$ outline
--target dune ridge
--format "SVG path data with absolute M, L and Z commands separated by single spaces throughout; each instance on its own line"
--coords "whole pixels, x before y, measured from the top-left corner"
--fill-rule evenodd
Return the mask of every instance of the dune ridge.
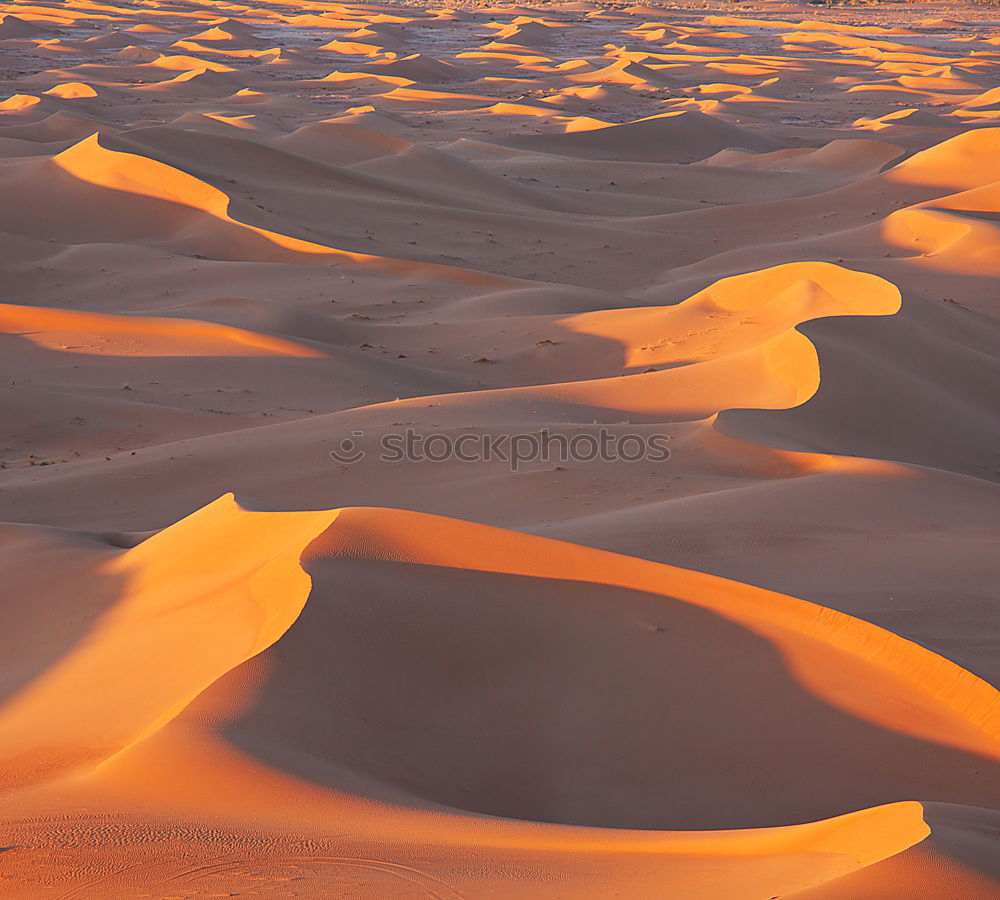
M 278 642 L 302 613 L 310 587 L 309 568 L 339 560 L 420 564 L 425 567 L 511 574 L 616 586 L 673 597 L 711 609 L 774 640 L 820 640 L 850 655 L 859 655 L 902 680 L 916 678 L 913 687 L 929 706 L 950 711 L 931 740 L 961 742 L 960 720 L 985 736 L 973 749 L 998 751 L 995 691 L 952 664 L 875 627 L 828 610 L 809 610 L 812 605 L 708 576 L 492 528 L 395 510 L 348 510 L 289 513 L 251 511 L 228 496 L 97 566 L 119 596 L 97 619 L 73 651 L 6 701 L 0 725 L 8 737 L 27 733 L 26 716 L 50 711 L 72 682 L 88 702 L 60 715 L 45 740 L 50 757 L 5 742 L 4 787 L 9 791 L 38 780 L 64 779 L 68 773 L 115 760 L 169 725 L 212 682 Z M 829 838 L 817 826 L 800 826 L 807 847 L 848 853 L 832 823 Z M 130 730 L 122 731 L 121 700 L 86 685 L 118 682 L 129 695 Z M 731 852 L 752 854 L 766 833 L 740 833 Z M 174 642 L 183 640 L 186 649 L 184 669 L 164 666 L 160 653 L 175 654 Z M 144 673 L 134 669 L 134 650 L 139 643 L 149 648 L 142 655 Z M 883 858 L 868 846 L 857 862 L 865 866 Z M 117 717 L 119 741 L 108 741 L 108 714 Z M 113 670 L 127 664 L 131 675 L 126 681 L 114 677 Z M 697 842 L 682 853 L 718 852 L 711 843 L 699 850 Z M 670 852 L 669 839 L 655 842 L 656 852 Z M 796 829 L 776 829 L 775 834 L 787 832 L 795 846 Z M 31 772 L 19 766 L 26 757 L 34 762 Z M 756 592 L 753 607 L 746 605 L 746 592 Z M 106 557 L 99 544 L 90 553 Z
M 699 900 L 992 900 L 1000 896 L 1000 625 L 995 544 L 1000 530 L 1000 255 L 1000 40 L 989 5 L 774 2 L 624 5 L 592 0 L 524 5 L 170 0 L 13 0 L 0 4 L 0 342 L 6 371 L 0 382 L 0 650 L 0 884 L 13 899 L 225 896 L 581 900 L 673 896 Z

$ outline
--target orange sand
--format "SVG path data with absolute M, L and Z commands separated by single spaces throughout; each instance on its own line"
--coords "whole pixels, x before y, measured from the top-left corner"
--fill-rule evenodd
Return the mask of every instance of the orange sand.
M 922 2 L 824 8 L 801 1 L 628 6 L 589 0 L 522 6 L 118 0 L 14 0 L 0 4 L 0 341 L 7 366 L 0 388 L 0 567 L 6 587 L 0 636 L 0 895 L 13 898 L 266 897 L 771 900 L 989 900 L 1000 897 L 1000 617 L 996 544 L 1000 531 L 1000 31 L 990 7 Z M 669 447 L 643 459 L 379 460 L 379 445 L 409 431 L 442 440 L 597 436 Z M 349 441 L 366 452 L 354 464 L 329 455 Z

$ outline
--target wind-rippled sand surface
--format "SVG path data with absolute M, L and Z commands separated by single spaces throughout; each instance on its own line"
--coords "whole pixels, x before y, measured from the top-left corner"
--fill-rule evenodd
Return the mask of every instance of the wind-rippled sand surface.
M 1000 28 L 994 8 L 923 3 L 834 8 L 782 2 L 666 7 L 582 2 L 513 7 L 136 0 L 0 3 L 0 342 L 3 354 L 0 525 L 0 895 L 13 898 L 404 898 L 536 900 L 985 900 L 1000 897 L 1000 487 Z M 542 435 L 670 449 L 641 458 L 381 461 L 380 444 L 410 432 L 439 449 L 466 435 L 466 447 Z

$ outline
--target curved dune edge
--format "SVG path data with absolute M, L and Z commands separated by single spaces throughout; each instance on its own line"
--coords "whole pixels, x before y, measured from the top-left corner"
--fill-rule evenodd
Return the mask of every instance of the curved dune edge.
M 562 321 L 562 325 L 575 332 L 617 338 L 629 349 L 626 364 L 656 363 L 661 359 L 632 350 L 648 334 L 682 332 L 685 324 L 721 316 L 734 321 L 729 333 L 737 340 L 751 325 L 758 344 L 728 348 L 716 334 L 704 359 L 694 359 L 709 371 L 709 385 L 717 374 L 725 385 L 733 375 L 743 376 L 742 390 L 755 381 L 745 376 L 755 370 L 760 397 L 740 397 L 732 403 L 763 408 L 790 408 L 807 402 L 819 389 L 821 374 L 818 354 L 813 343 L 796 327 L 814 319 L 848 315 L 892 316 L 902 308 L 899 289 L 885 278 L 823 262 L 809 261 L 780 265 L 719 280 L 675 306 L 628 310 L 612 310 L 581 314 Z M 683 367 L 663 376 L 666 381 L 682 377 Z M 664 321 L 678 324 L 665 328 Z
M 1000 178 L 1000 163 L 997 158 L 1000 147 L 1000 127 L 987 127 L 962 133 L 915 154 L 887 171 L 885 175 L 887 181 L 910 184 L 932 184 L 941 189 L 962 190 L 989 184 Z
M 101 145 L 99 133 L 95 133 L 52 158 L 55 166 L 82 181 L 101 187 L 179 204 L 198 210 L 224 222 L 243 228 L 266 239 L 278 247 L 300 253 L 341 255 L 354 259 L 368 259 L 362 254 L 351 254 L 311 242 L 293 238 L 240 222 L 229 215 L 230 197 L 222 191 L 182 171 L 144 156 L 107 149 Z
M 867 622 L 806 601 L 710 575 L 502 529 L 410 511 L 367 508 L 340 509 L 336 526 L 325 533 L 306 554 L 367 558 L 617 586 L 652 593 L 660 593 L 706 608 L 759 634 L 778 646 L 795 675 L 812 690 L 817 690 L 826 659 L 813 660 L 795 647 L 788 637 L 807 637 L 861 658 L 868 665 L 906 681 L 957 716 L 950 734 L 935 733 L 914 709 L 897 710 L 891 721 L 880 720 L 879 725 L 1000 759 L 1000 692 L 964 669 L 930 651 Z M 849 693 L 835 695 L 824 691 L 823 700 L 864 718 L 866 711 L 855 706 Z
M 896 685 L 909 700 L 897 706 L 892 701 L 875 710 L 879 726 L 995 759 L 1000 758 L 1000 705 L 997 691 L 957 665 L 869 623 L 805 601 L 712 576 L 562 542 L 417 512 L 370 508 L 291 512 L 259 512 L 246 509 L 230 493 L 105 564 L 100 575 L 120 582 L 116 602 L 70 650 L 0 709 L 0 746 L 4 747 L 1 784 L 9 790 L 91 768 L 162 727 L 216 679 L 279 640 L 305 606 L 312 582 L 301 561 L 325 557 L 360 558 L 610 585 L 667 596 L 705 608 L 746 628 L 773 643 L 798 681 L 826 702 L 860 718 L 872 718 L 872 711 L 854 700 L 851 689 L 874 676 Z M 831 658 L 824 647 L 838 653 L 839 679 L 832 688 L 825 672 Z
M 98 355 L 116 355 L 106 345 L 110 336 L 122 342 L 121 356 L 191 356 L 202 355 L 274 356 L 308 358 L 326 358 L 325 354 L 304 344 L 235 327 L 189 319 L 110 314 L 7 304 L 0 304 L 0 334 L 18 335 L 43 348 Z M 102 346 L 64 345 L 61 339 L 89 341 Z
M 483 275 L 458 268 L 354 252 L 293 237 L 240 221 L 230 214 L 231 197 L 223 191 L 179 169 L 142 155 L 109 149 L 101 145 L 101 135 L 97 131 L 50 159 L 51 165 L 84 183 L 107 189 L 189 208 L 264 241 L 276 250 L 281 261 L 307 262 L 311 259 L 326 263 L 335 262 L 374 263 L 396 272 L 404 273 L 412 270 L 433 271 L 457 281 L 480 281 Z
M 708 419 L 728 409 L 791 409 L 807 402 L 818 392 L 822 373 L 816 345 L 797 327 L 812 320 L 840 316 L 891 316 L 901 310 L 900 290 L 887 279 L 824 262 L 810 261 L 784 264 L 719 280 L 675 306 L 637 307 L 582 313 L 557 320 L 556 325 L 576 335 L 595 337 L 621 345 L 625 369 L 649 366 L 645 370 L 607 377 L 460 392 L 393 401 L 393 407 L 424 406 L 429 400 L 442 405 L 462 405 L 470 401 L 530 399 L 575 404 L 641 416 L 643 421 L 675 422 Z M 705 318 L 721 320 L 709 340 L 669 341 L 654 347 L 645 346 L 653 334 L 669 335 L 699 328 Z
M 24 799 L 24 790 L 54 781 L 72 791 L 88 784 L 85 775 L 162 729 L 214 681 L 281 639 L 302 611 L 312 584 L 302 562 L 336 555 L 632 586 L 696 603 L 748 624 L 759 619 L 761 634 L 780 639 L 779 627 L 800 636 L 810 632 L 839 646 L 882 655 L 883 666 L 909 658 L 914 682 L 945 668 L 953 690 L 973 691 L 976 679 L 952 665 L 877 628 L 811 604 L 709 576 L 569 544 L 445 518 L 395 510 L 363 508 L 294 512 L 253 511 L 227 495 L 100 566 L 99 575 L 122 580 L 117 600 L 79 643 L 0 709 L 3 787 Z M 648 831 L 526 823 L 454 812 L 398 812 L 424 829 L 422 837 L 440 845 L 602 853 L 639 853 L 676 857 L 678 866 L 698 857 L 781 860 L 780 883 L 813 884 L 836 878 L 900 853 L 930 834 L 919 803 L 905 800 L 805 824 L 719 831 Z
M 821 368 L 816 346 L 797 327 L 815 319 L 842 316 L 888 316 L 900 311 L 902 298 L 897 287 L 883 278 L 820 261 L 790 263 L 722 279 L 674 306 L 630 308 L 584 313 L 558 320 L 555 324 L 571 333 L 621 344 L 626 368 L 650 367 L 621 376 L 424 396 L 392 402 L 398 406 L 423 405 L 434 399 L 451 405 L 491 397 L 510 399 L 527 396 L 617 410 L 656 420 L 677 421 L 707 419 L 729 409 L 790 409 L 808 402 L 820 388 Z M 323 358 L 324 352 L 290 339 L 191 319 L 133 316 L 0 304 L 0 333 L 17 334 L 46 349 L 114 355 L 119 343 L 124 356 L 264 355 Z M 684 334 L 690 330 L 695 338 L 648 343 L 651 335 Z M 700 324 L 707 319 L 721 322 L 699 338 Z M 88 342 L 100 345 L 88 351 Z M 113 335 L 111 344 L 102 335 Z
M 41 782 L 93 767 L 166 724 L 217 678 L 269 646 L 295 621 L 307 598 L 311 581 L 298 562 L 303 548 L 337 518 L 337 511 L 261 514 L 243 510 L 225 497 L 115 558 L 100 575 L 121 585 L 116 603 L 74 648 L 0 708 L 0 744 L 4 745 L 0 787 L 9 789 Z
M 995 276 L 1000 275 L 1000 127 L 1000 45 L 986 12 L 892 7 L 798 10 L 751 3 L 736 15 L 577 1 L 543 7 L 426 7 L 16 0 L 0 18 L 11 102 L 0 97 L 0 173 L 7 280 L 0 329 L 10 355 L 0 493 L 8 505 L 4 532 L 0 691 L 0 882 L 18 896 L 263 895 L 620 900 L 925 900 L 1000 894 L 997 697 L 959 666 L 1000 687 L 989 550 L 1000 433 L 990 385 L 998 370 Z M 672 457 L 661 464 L 389 465 L 332 466 L 326 451 L 355 426 L 372 442 L 403 427 L 428 435 L 590 432 L 668 436 Z M 835 260 L 889 282 L 816 263 L 759 270 L 789 260 Z M 643 556 L 731 578 L 650 564 Z

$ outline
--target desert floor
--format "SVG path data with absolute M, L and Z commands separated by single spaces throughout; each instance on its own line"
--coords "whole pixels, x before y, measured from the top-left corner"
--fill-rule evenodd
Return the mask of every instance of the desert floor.
M 939 3 L 831 7 L 775 2 L 633 5 L 592 1 L 513 6 L 185 0 L 21 0 L 0 4 L 0 466 L 0 896 L 14 898 L 436 898 L 440 900 L 984 900 L 1000 894 L 1000 9 Z

